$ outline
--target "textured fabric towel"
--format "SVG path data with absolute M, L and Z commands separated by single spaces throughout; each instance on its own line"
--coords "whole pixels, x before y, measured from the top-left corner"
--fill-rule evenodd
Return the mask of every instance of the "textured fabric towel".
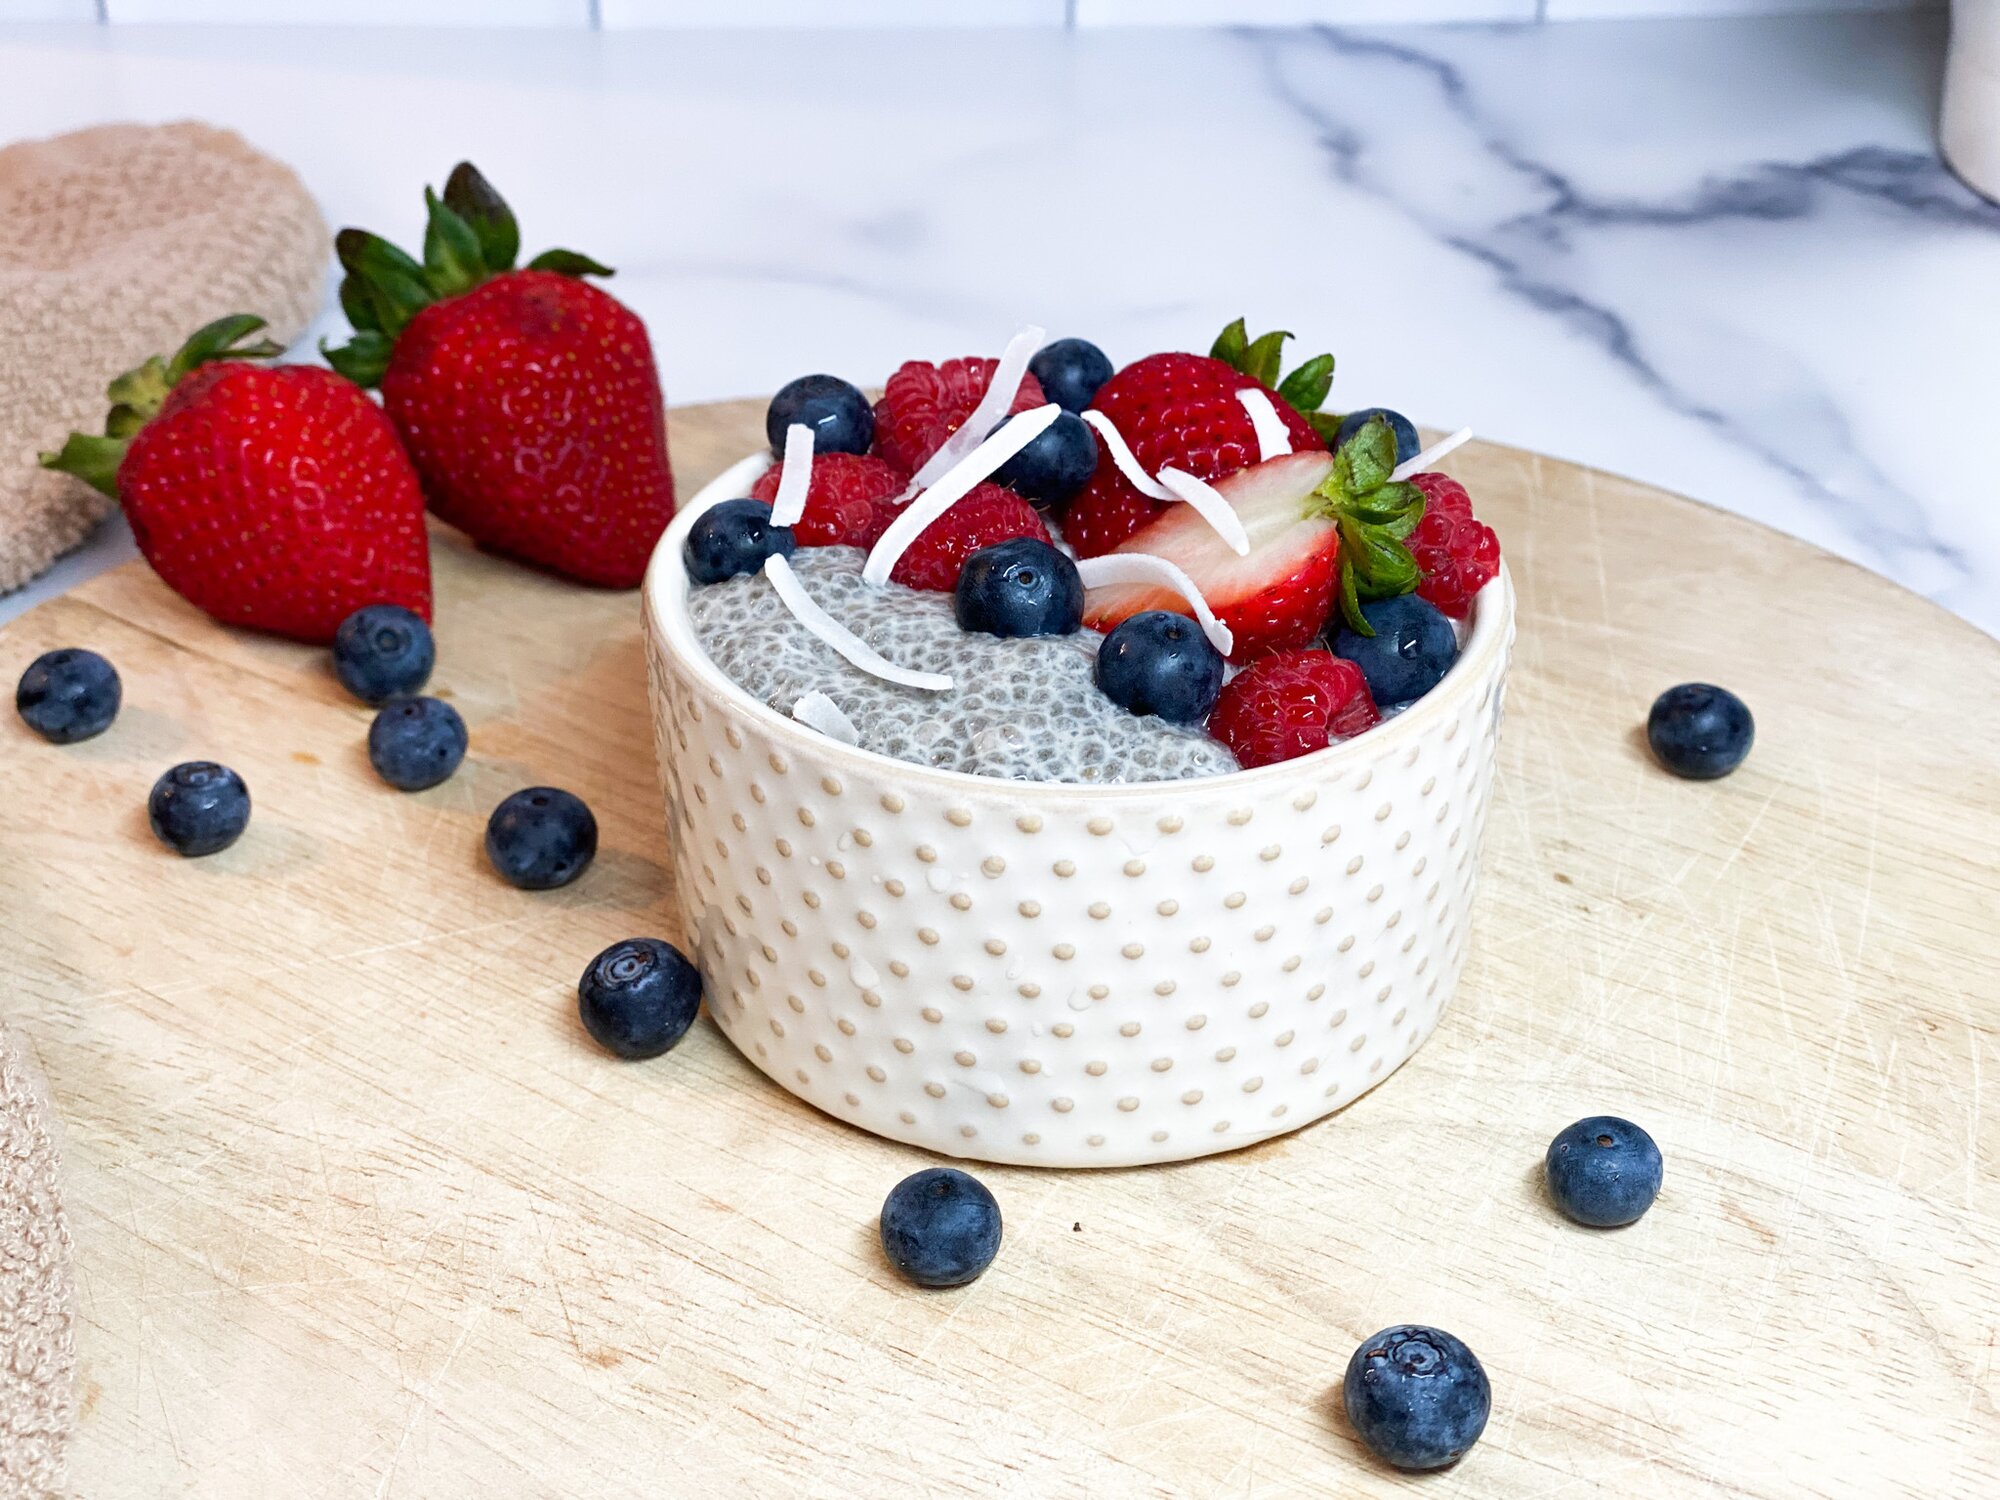
M 64 1459 L 75 1410 L 72 1294 L 70 1240 L 60 1200 L 57 1153 L 50 1126 L 53 1117 L 38 1073 L 18 1038 L 0 1025 L 0 1500 L 41 1500 L 61 1493 Z
M 294 340 L 320 308 L 331 243 L 322 217 L 297 175 L 230 132 L 188 121 L 164 126 L 112 125 L 0 149 L 0 593 L 19 587 L 86 536 L 110 504 L 82 482 L 38 467 L 38 452 L 59 448 L 71 429 L 102 430 L 108 381 L 154 354 L 169 354 L 196 328 L 228 312 L 251 312 L 266 318 L 279 341 Z

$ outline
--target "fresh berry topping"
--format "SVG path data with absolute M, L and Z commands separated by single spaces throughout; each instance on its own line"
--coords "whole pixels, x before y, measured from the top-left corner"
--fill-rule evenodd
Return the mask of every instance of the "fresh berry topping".
M 1650 710 L 1647 723 L 1648 743 L 1664 768 L 1687 779 L 1717 779 L 1734 771 L 1747 756 L 1754 740 L 1754 722 L 1750 711 L 1740 698 L 1724 689 L 1700 682 L 1675 686 L 1659 696 Z
M 1360 612 L 1375 634 L 1366 637 L 1347 625 L 1339 630 L 1333 642 L 1334 653 L 1359 665 L 1376 704 L 1384 709 L 1417 700 L 1441 680 L 1459 653 L 1456 638 L 1449 620 L 1430 603 L 1413 594 L 1361 604 Z
M 357 699 L 372 706 L 420 691 L 430 677 L 436 657 L 432 633 L 422 618 L 400 605 L 377 604 L 364 607 L 345 618 L 335 633 L 332 650 L 333 666 L 340 683 Z
M 1379 418 L 1388 424 L 1395 439 L 1396 451 L 1395 463 L 1401 464 L 1416 456 L 1421 450 L 1421 444 L 1413 424 L 1405 417 L 1391 409 L 1378 407 L 1368 407 L 1347 414 L 1340 422 L 1334 441 L 1335 448 L 1343 446 L 1362 429 L 1369 420 Z
M 1110 631 L 1095 660 L 1095 679 L 1100 690 L 1113 701 L 1136 715 L 1153 714 L 1174 723 L 1199 724 L 1213 708 L 1224 680 L 1224 659 L 1189 616 L 1166 610 L 1150 610 L 1132 615 Z
M 769 503 L 753 498 L 722 501 L 702 513 L 690 526 L 682 554 L 690 579 L 697 584 L 714 584 L 732 577 L 758 572 L 773 553 L 790 556 L 796 547 L 795 529 L 771 525 Z
M 1073 413 L 1080 412 L 1090 405 L 1099 390 L 1113 375 L 1113 366 L 1102 350 L 1087 340 L 1072 337 L 1053 341 L 1038 351 L 1029 363 L 1030 373 L 1036 378 L 1047 398 Z
M 782 455 L 789 426 L 800 423 L 814 431 L 814 452 L 818 457 L 833 453 L 866 454 L 873 440 L 875 424 L 874 411 L 863 393 L 851 383 L 829 374 L 811 374 L 794 379 L 778 390 L 767 408 L 766 433 L 773 455 Z
M 1554 1136 L 1545 1156 L 1545 1177 L 1551 1198 L 1559 1210 L 1575 1222 L 1594 1227 L 1618 1227 L 1637 1221 L 1655 1201 L 1663 1180 L 1663 1157 L 1656 1143 L 1644 1129 L 1617 1117 L 1604 1116 L 1581 1119 Z
M 909 473 L 877 457 L 842 453 L 822 455 L 815 449 L 804 512 L 793 530 L 800 547 L 843 546 L 872 547 L 898 513 L 900 497 L 908 483 Z M 769 505 L 776 499 L 782 468 L 774 464 L 752 485 L 750 496 Z
M 115 719 L 122 700 L 121 680 L 112 665 L 98 653 L 79 648 L 62 648 L 42 654 L 26 670 L 18 683 L 15 700 L 17 710 L 26 724 L 45 739 L 59 745 L 75 743 L 102 733 Z
M 1091 476 L 1097 463 L 1097 438 L 1080 418 L 1066 411 L 995 472 L 994 481 L 1043 506 L 1057 508 L 1068 502 Z
M 246 828 L 252 806 L 245 781 L 233 770 L 212 762 L 199 761 L 177 764 L 160 777 L 149 794 L 148 813 L 151 828 L 162 843 L 184 857 L 198 857 L 221 851 L 235 842 Z
M 1052 539 L 1035 506 L 1015 493 L 990 482 L 979 484 L 922 531 L 898 559 L 890 576 L 893 582 L 916 589 L 953 592 L 966 559 L 978 550 L 1019 537 L 1029 537 L 1046 543 Z
M 501 878 L 522 889 L 543 890 L 564 886 L 578 877 L 594 859 L 598 841 L 597 823 L 589 807 L 572 793 L 552 787 L 533 787 L 514 793 L 500 803 L 489 818 L 485 840 L 488 859 Z
M 999 361 L 977 356 L 948 360 L 938 366 L 920 361 L 905 362 L 886 382 L 883 398 L 875 405 L 876 451 L 882 458 L 912 474 L 972 415 L 992 378 Z M 1039 383 L 1032 375 L 1025 375 L 1009 410 L 1016 413 L 1047 403 Z
M 1473 597 L 1498 573 L 1500 546 L 1494 531 L 1474 518 L 1469 495 L 1461 483 L 1435 472 L 1415 474 L 1410 481 L 1425 497 L 1424 515 L 1405 543 L 1422 574 L 1417 592 L 1451 617 L 1462 619 L 1468 615 Z
M 619 941 L 601 952 L 589 963 L 578 984 L 579 1015 L 585 1028 L 598 1043 L 622 1059 L 654 1058 L 671 1049 L 686 1033 L 698 1013 L 702 992 L 700 973 L 679 950 L 659 939 L 638 938 Z
M 462 763 L 469 740 L 463 718 L 452 705 L 434 697 L 407 697 L 388 702 L 378 712 L 370 727 L 367 744 L 370 763 L 384 781 L 402 791 L 420 791 L 446 781 Z
M 930 1168 L 907 1177 L 890 1192 L 882 1208 L 879 1230 L 883 1251 L 894 1269 L 919 1286 L 939 1288 L 968 1284 L 986 1270 L 998 1253 L 1002 1232 L 1001 1212 L 991 1192 L 973 1176 L 956 1168 Z
M 1112 468 L 1109 473 L 1119 482 L 1113 483 L 1105 478 L 1106 462 L 1101 460 L 1097 472 L 1062 514 L 1062 535 L 1080 559 L 1107 554 L 1169 510 L 1169 504 L 1143 495 Z
M 1381 719 L 1358 666 L 1321 649 L 1300 649 L 1261 657 L 1225 684 L 1207 722 L 1208 732 L 1227 746 L 1244 768 L 1251 768 L 1296 758 L 1363 732 Z
M 1490 1381 L 1476 1356 L 1461 1340 L 1437 1328 L 1403 1324 L 1377 1333 L 1358 1347 L 1347 1366 L 1343 1383 L 1344 1408 L 1355 1433 L 1379 1457 L 1401 1470 L 1440 1469 L 1458 1460 L 1480 1437 L 1491 1411 Z
M 1085 593 L 1074 562 L 1049 543 L 1028 536 L 976 550 L 965 562 L 955 588 L 954 614 L 960 628 L 1007 638 L 1072 634 L 1080 628 Z

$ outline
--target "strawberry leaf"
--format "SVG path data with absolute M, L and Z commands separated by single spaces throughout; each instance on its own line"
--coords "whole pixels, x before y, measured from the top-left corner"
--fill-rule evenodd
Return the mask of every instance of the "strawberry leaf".
M 470 289 L 486 278 L 487 272 L 477 234 L 469 224 L 427 187 L 425 191 L 427 218 L 424 245 L 424 280 L 439 298 L 454 296 Z
M 1275 330 L 1259 337 L 1250 343 L 1238 368 L 1265 387 L 1272 388 L 1278 384 L 1284 342 L 1293 336 L 1287 331 Z
M 39 455 L 40 466 L 79 478 L 113 500 L 118 499 L 117 473 L 127 447 L 127 441 L 121 437 L 93 435 L 73 432 L 59 452 L 44 452 Z
M 1387 483 L 1396 465 L 1396 443 L 1393 431 L 1384 419 L 1374 416 L 1336 452 L 1334 476 L 1350 494 L 1358 496 L 1374 490 Z
M 342 229 L 335 237 L 336 252 L 342 266 L 366 289 L 376 328 L 392 337 L 404 328 L 412 316 L 435 299 L 421 265 L 397 247 L 378 236 L 356 229 Z
M 593 276 L 608 277 L 615 274 L 612 268 L 605 266 L 584 254 L 565 249 L 551 249 L 542 253 L 529 262 L 528 269 L 551 271 L 571 277 Z
M 1368 638 L 1373 638 L 1375 632 L 1361 611 L 1354 569 L 1350 566 L 1343 549 L 1339 570 L 1339 606 L 1341 614 L 1347 625 L 1357 633 Z
M 387 367 L 394 348 L 394 338 L 378 330 L 360 330 L 345 345 L 336 347 L 322 341 L 320 348 L 322 354 L 336 372 L 357 385 L 368 388 L 378 385 Z
M 1309 411 L 1303 413 L 1308 423 L 1331 450 L 1334 446 L 1343 418 L 1342 414 L 1322 411 Z
M 1313 357 L 1293 370 L 1278 387 L 1278 394 L 1301 413 L 1316 413 L 1329 394 L 1335 366 L 1334 357 L 1329 354 L 1320 354 Z
M 1364 637 L 1375 634 L 1361 612 L 1361 601 L 1400 596 L 1417 588 L 1422 572 L 1404 542 L 1422 518 L 1425 503 L 1422 491 L 1409 482 L 1389 480 L 1396 463 L 1395 438 L 1387 423 L 1377 417 L 1335 452 L 1332 469 L 1317 491 L 1324 512 L 1339 526 L 1339 608 L 1345 622 Z
M 445 185 L 442 201 L 471 227 L 478 239 L 482 259 L 489 273 L 495 274 L 514 268 L 520 245 L 518 226 L 510 208 L 486 178 L 469 162 L 461 162 L 454 168 Z
M 1247 327 L 1244 319 L 1239 317 L 1227 326 L 1218 336 L 1211 347 L 1210 356 L 1240 371 L 1248 343 Z
M 376 311 L 365 283 L 351 273 L 343 277 L 338 290 L 339 303 L 351 326 L 358 331 L 379 331 Z

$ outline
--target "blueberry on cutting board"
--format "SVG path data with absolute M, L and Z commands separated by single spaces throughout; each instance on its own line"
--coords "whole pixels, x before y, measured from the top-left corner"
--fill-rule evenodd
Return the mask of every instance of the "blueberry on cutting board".
M 565 886 L 581 875 L 595 857 L 599 833 L 593 813 L 583 801 L 568 791 L 551 787 L 533 787 L 514 793 L 500 803 L 489 819 L 484 845 L 491 865 L 501 877 L 520 889 L 543 890 Z

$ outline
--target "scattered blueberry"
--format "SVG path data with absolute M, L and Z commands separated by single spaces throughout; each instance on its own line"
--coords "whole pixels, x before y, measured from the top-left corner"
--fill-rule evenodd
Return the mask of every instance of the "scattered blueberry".
M 745 498 L 719 502 L 697 518 L 690 528 L 684 548 L 685 565 L 691 579 L 698 584 L 710 584 L 759 571 L 768 557 L 774 554 L 790 556 L 797 546 L 792 528 L 772 525 L 770 505 Z
M 1628 1225 L 1642 1216 L 1655 1200 L 1664 1178 L 1661 1150 L 1645 1130 L 1621 1118 L 1603 1116 L 1585 1118 L 1564 1129 L 1551 1141 L 1544 1162 L 1549 1193 L 1556 1206 L 1570 1219 L 1596 1228 Z
M 17 710 L 27 725 L 53 744 L 70 744 L 90 738 L 108 729 L 118 713 L 122 696 L 121 681 L 115 669 L 102 655 L 81 648 L 63 648 L 44 653 L 29 666 L 20 679 L 15 698 Z
M 1647 738 L 1656 757 L 1668 771 L 1689 779 L 1717 779 L 1735 770 L 1749 754 L 1754 738 L 1754 720 L 1743 701 L 1727 690 L 1707 684 L 1689 683 L 1670 688 L 1656 699 L 1648 715 Z
M 796 423 L 813 429 L 815 453 L 865 454 L 873 441 L 875 422 L 873 410 L 865 395 L 851 383 L 829 374 L 809 374 L 790 381 L 775 394 L 767 410 L 766 431 L 772 454 L 782 456 L 788 427 Z
M 1401 464 L 1416 456 L 1422 450 L 1414 425 L 1405 417 L 1390 408 L 1370 407 L 1346 414 L 1338 427 L 1334 446 L 1336 450 L 1358 432 L 1370 418 L 1379 416 L 1387 421 L 1395 438 L 1397 463 Z
M 395 699 L 380 708 L 367 735 L 370 762 L 383 780 L 402 791 L 417 791 L 437 785 L 451 776 L 463 760 L 468 744 L 467 730 L 459 713 L 449 704 L 432 696 Z
M 1115 627 L 1106 637 L 1096 658 L 1095 679 L 1104 695 L 1136 715 L 1155 714 L 1171 722 L 1189 724 L 1201 722 L 1213 708 L 1223 683 L 1224 661 L 1193 619 L 1177 613 L 1156 610 L 1137 613 Z
M 223 850 L 235 842 L 246 828 L 251 809 L 250 795 L 242 778 L 233 770 L 213 762 L 199 761 L 176 764 L 156 781 L 148 798 L 148 816 L 153 832 L 165 845 L 186 857 L 204 856 Z
M 1065 635 L 1076 632 L 1081 626 L 1085 592 L 1074 562 L 1049 543 L 1024 536 L 978 549 L 963 564 L 955 591 L 954 612 L 959 627 L 1004 638 Z
M 1364 636 L 1345 625 L 1336 633 L 1332 648 L 1335 654 L 1358 664 L 1376 703 L 1381 709 L 1408 703 L 1424 695 L 1442 679 L 1459 652 L 1450 620 L 1434 606 L 1414 593 L 1360 604 L 1362 616 L 1376 632 L 1373 637 Z
M 521 889 L 544 890 L 567 885 L 589 866 L 597 850 L 598 828 L 590 808 L 572 793 L 552 787 L 533 787 L 514 793 L 500 803 L 488 820 L 485 844 L 489 861 L 501 877 Z
M 702 991 L 700 975 L 694 965 L 672 945 L 658 939 L 638 938 L 620 941 L 602 951 L 589 963 L 578 984 L 579 1016 L 591 1036 L 605 1048 L 623 1059 L 650 1059 L 668 1051 L 684 1036 L 698 1013 Z
M 339 681 L 354 697 L 369 705 L 379 705 L 389 699 L 418 692 L 428 681 L 436 659 L 432 633 L 421 617 L 401 605 L 381 604 L 366 606 L 349 615 L 338 627 L 333 644 L 333 665 Z
M 1079 413 L 1088 407 L 1099 390 L 1113 375 L 1113 367 L 1107 356 L 1094 344 L 1084 339 L 1071 337 L 1057 340 L 1040 349 L 1029 363 L 1029 371 L 1035 376 L 1047 398 L 1073 413 Z
M 954 1168 L 930 1168 L 906 1177 L 887 1196 L 880 1216 L 880 1237 L 887 1260 L 906 1278 L 919 1285 L 932 1288 L 958 1286 L 974 1280 L 993 1262 L 1001 1241 L 1002 1223 L 998 1204 L 988 1189 L 968 1173 Z
M 993 480 L 1043 507 L 1065 504 L 1091 477 L 1097 464 L 1098 452 L 1095 435 L 1079 416 L 1066 411 L 995 472 Z
M 1477 1357 L 1462 1341 L 1445 1331 L 1420 1325 L 1400 1325 L 1379 1332 L 1359 1346 L 1348 1363 L 1343 1384 L 1344 1407 L 1355 1432 L 1376 1455 L 1401 1470 L 1432 1470 L 1454 1463 L 1477 1441 L 1488 1421 L 1491 1405 L 1491 1384 Z

